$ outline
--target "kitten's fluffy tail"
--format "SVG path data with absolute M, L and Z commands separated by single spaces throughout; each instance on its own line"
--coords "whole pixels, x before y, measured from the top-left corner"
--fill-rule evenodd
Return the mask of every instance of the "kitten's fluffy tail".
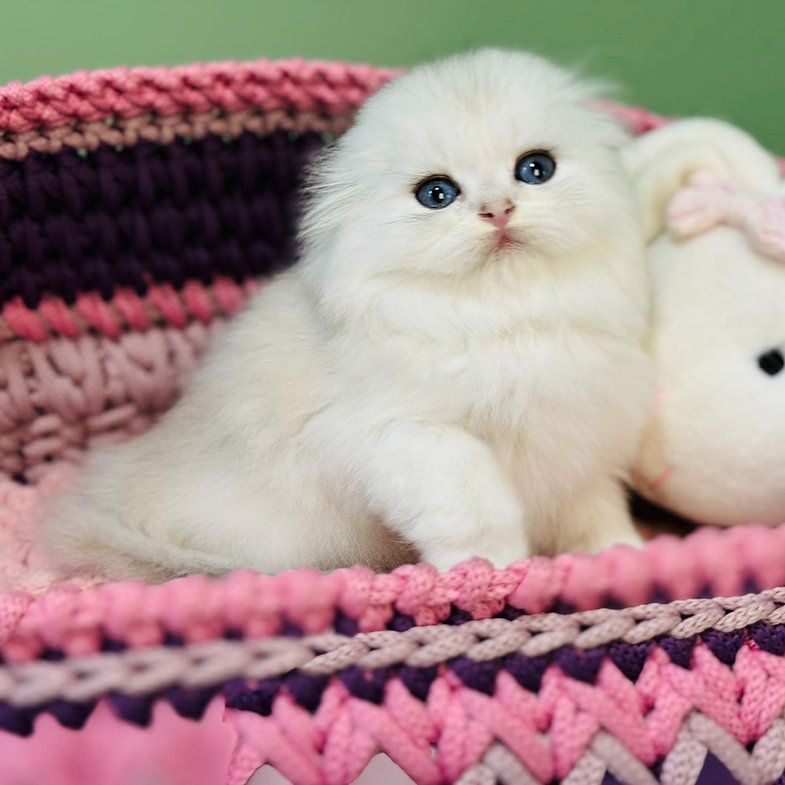
M 153 584 L 195 573 L 214 575 L 224 574 L 240 567 L 236 561 L 172 544 L 155 541 L 142 531 L 125 525 L 114 511 L 86 510 L 86 505 L 69 504 L 70 500 L 59 499 L 57 510 L 52 510 L 41 536 L 42 544 L 49 557 L 60 569 L 70 572 L 87 572 L 112 580 L 137 579 Z

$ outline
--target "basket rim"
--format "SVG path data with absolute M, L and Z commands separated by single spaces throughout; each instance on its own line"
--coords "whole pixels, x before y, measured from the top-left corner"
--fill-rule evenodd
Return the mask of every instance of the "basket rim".
M 47 649 L 78 657 L 99 651 L 107 638 L 134 647 L 161 645 L 170 635 L 189 643 L 218 638 L 230 633 L 252 638 L 275 636 L 289 626 L 309 635 L 333 630 L 338 618 L 360 632 L 384 631 L 403 619 L 407 625 L 455 624 L 513 614 L 535 616 L 557 609 L 557 616 L 581 627 L 615 616 L 648 619 L 653 615 L 697 614 L 705 603 L 725 603 L 729 611 L 757 601 L 770 604 L 784 592 L 776 587 L 785 586 L 785 526 L 770 528 L 753 525 L 726 529 L 700 529 L 684 538 L 662 534 L 639 549 L 619 545 L 596 554 L 567 553 L 554 558 L 532 557 L 499 570 L 483 559 L 473 559 L 442 573 L 426 563 L 404 565 L 385 575 L 359 565 L 325 573 L 306 567 L 272 576 L 242 569 L 221 577 L 193 575 L 154 585 L 133 581 L 58 584 L 39 595 L 21 591 L 0 596 L 0 653 L 8 661 L 22 662 L 34 659 Z M 4 481 L 3 504 L 14 504 L 12 495 L 36 496 L 34 488 L 10 488 L 15 483 Z
M 278 108 L 302 111 L 316 109 L 329 114 L 340 114 L 355 110 L 368 93 L 401 72 L 397 69 L 360 64 L 294 58 L 285 60 L 224 61 L 168 67 L 119 67 L 92 71 L 84 70 L 60 76 L 43 76 L 29 82 L 13 81 L 0 88 L 0 134 L 16 134 L 87 122 L 103 121 L 152 114 L 159 116 L 198 112 L 229 112 L 260 107 L 269 110 Z

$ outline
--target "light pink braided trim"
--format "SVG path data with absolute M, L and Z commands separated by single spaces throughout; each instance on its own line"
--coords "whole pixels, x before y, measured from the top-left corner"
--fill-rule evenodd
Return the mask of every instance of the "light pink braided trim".
M 122 651 L 70 657 L 60 661 L 36 661 L 0 667 L 0 700 L 16 706 L 36 706 L 59 698 L 78 702 L 95 700 L 115 690 L 130 694 L 155 693 L 178 683 L 190 687 L 212 686 L 234 678 L 271 679 L 298 670 L 311 676 L 331 676 L 353 665 L 367 671 L 403 665 L 422 669 L 445 664 L 457 656 L 480 662 L 497 660 L 515 652 L 528 657 L 541 657 L 568 646 L 587 651 L 616 642 L 635 644 L 650 642 L 663 635 L 678 639 L 694 638 L 709 629 L 731 634 L 763 620 L 772 626 L 785 623 L 785 587 L 755 595 L 725 599 L 695 600 L 618 610 L 600 609 L 568 615 L 556 614 L 525 616 L 512 621 L 498 618 L 469 621 L 461 625 L 430 625 L 401 631 L 381 630 L 349 636 L 328 632 L 297 638 L 287 636 L 240 640 L 211 639 L 181 647 L 151 646 Z M 766 695 L 749 689 L 745 722 L 753 722 L 747 732 L 751 737 L 766 730 L 760 726 L 770 712 L 761 705 Z M 710 662 L 709 653 L 696 655 L 696 667 Z M 736 704 L 737 696 L 731 690 L 723 698 Z M 763 659 L 754 663 L 768 662 L 769 654 L 762 654 Z M 747 641 L 744 645 L 757 652 L 757 647 Z M 779 706 L 785 703 L 785 683 Z
M 156 325 L 168 325 L 182 329 L 195 319 L 207 325 L 217 316 L 232 316 L 242 308 L 247 300 L 259 287 L 260 283 L 251 278 L 239 286 L 229 278 L 218 277 L 210 287 L 196 281 L 188 281 L 180 291 L 167 284 L 151 285 L 146 295 L 142 296 L 127 288 L 120 288 L 109 303 L 96 293 L 81 293 L 73 307 L 69 307 L 58 297 L 46 296 L 37 309 L 28 309 L 18 297 L 3 306 L 0 322 L 0 342 L 18 338 L 42 343 L 53 336 L 77 337 L 91 330 L 115 339 L 128 330 L 145 331 Z
M 60 77 L 43 77 L 27 84 L 12 82 L 0 90 L 0 132 L 20 133 L 43 127 L 53 128 L 81 121 L 93 122 L 116 117 L 127 118 L 149 113 L 165 116 L 181 113 L 228 112 L 251 109 L 270 111 L 318 112 L 329 115 L 344 115 L 355 111 L 365 99 L 383 83 L 396 75 L 398 71 L 367 66 L 297 60 L 274 62 L 261 60 L 247 63 L 230 62 L 192 65 L 174 68 L 119 68 L 108 70 L 76 73 Z

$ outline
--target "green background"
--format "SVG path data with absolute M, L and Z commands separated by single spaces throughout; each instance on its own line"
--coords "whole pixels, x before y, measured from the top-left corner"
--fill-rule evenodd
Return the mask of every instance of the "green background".
M 620 98 L 668 114 L 712 114 L 735 122 L 757 135 L 768 146 L 785 155 L 785 0 L 387 0 L 277 0 L 5 0 L 0 23 L 0 82 L 27 80 L 43 74 L 120 65 L 172 65 L 200 60 L 305 57 L 404 66 L 455 50 L 489 44 L 530 49 L 623 84 Z

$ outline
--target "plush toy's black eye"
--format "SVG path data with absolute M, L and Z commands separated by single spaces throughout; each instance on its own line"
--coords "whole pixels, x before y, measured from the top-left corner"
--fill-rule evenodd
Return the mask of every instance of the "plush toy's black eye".
M 446 207 L 455 201 L 461 191 L 456 184 L 448 178 L 444 177 L 432 177 L 422 182 L 415 191 L 415 195 L 418 201 L 424 206 L 431 209 L 438 209 Z
M 785 367 L 785 358 L 779 349 L 773 349 L 763 354 L 758 357 L 758 364 L 761 370 L 770 376 L 774 376 L 780 373 Z
M 530 184 L 540 184 L 545 182 L 553 176 L 556 168 L 556 164 L 553 158 L 545 152 L 535 152 L 526 154 L 520 158 L 516 164 L 515 171 L 515 178 L 523 182 Z

